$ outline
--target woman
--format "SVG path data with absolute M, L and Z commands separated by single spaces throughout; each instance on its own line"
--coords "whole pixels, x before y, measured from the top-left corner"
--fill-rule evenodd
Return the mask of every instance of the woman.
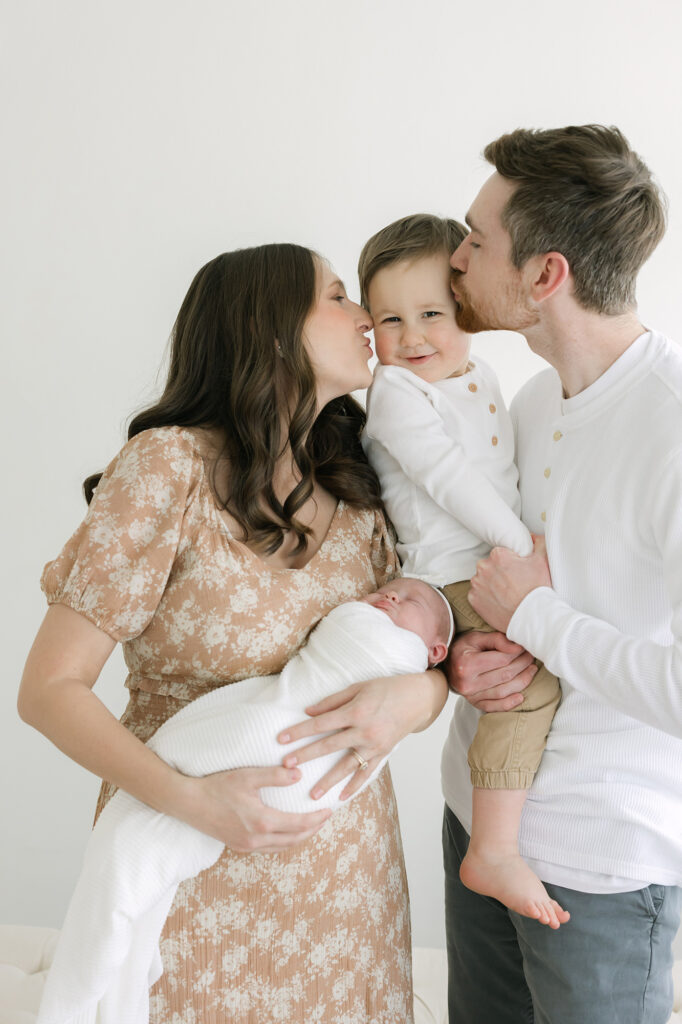
M 399 570 L 381 509 L 378 484 L 360 449 L 362 411 L 347 393 L 370 384 L 369 314 L 348 299 L 342 284 L 324 261 L 298 246 L 278 245 L 224 254 L 198 271 L 175 323 L 168 381 L 160 402 L 131 421 L 128 443 L 100 478 L 86 480 L 86 495 L 96 489 L 85 521 L 42 577 L 50 606 L 29 656 L 18 701 L 21 715 L 76 760 L 104 779 L 99 810 L 115 786 L 223 841 L 229 847 L 215 866 L 180 887 L 161 940 L 165 972 L 150 994 L 154 1022 L 348 1021 L 392 1024 L 412 1020 L 408 902 L 396 810 L 388 772 L 327 822 L 328 812 L 292 816 L 266 808 L 259 799 L 260 787 L 290 784 L 299 777 L 297 768 L 244 769 L 202 778 L 186 778 L 159 760 L 142 742 L 184 704 L 218 685 L 280 671 L 314 625 L 337 603 L 375 590 Z M 434 720 L 448 693 L 440 672 L 373 681 L 338 697 L 333 726 L 342 732 L 318 743 L 326 749 L 355 747 L 318 785 L 322 791 L 353 772 L 349 793 L 362 783 L 361 760 L 373 764 L 405 734 Z M 123 643 L 131 698 L 119 724 L 91 690 L 116 641 Z

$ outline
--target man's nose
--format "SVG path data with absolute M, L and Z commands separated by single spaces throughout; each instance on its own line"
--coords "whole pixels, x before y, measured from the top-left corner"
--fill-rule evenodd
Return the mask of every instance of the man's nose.
M 450 264 L 454 276 L 456 277 L 466 272 L 466 268 L 465 239 L 453 253 L 450 259 Z

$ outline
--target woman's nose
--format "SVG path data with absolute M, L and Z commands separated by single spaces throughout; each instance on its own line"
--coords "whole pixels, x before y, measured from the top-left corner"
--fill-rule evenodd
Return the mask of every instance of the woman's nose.
M 373 321 L 369 312 L 360 305 L 354 304 L 356 307 L 356 325 L 359 331 L 363 333 L 373 329 Z

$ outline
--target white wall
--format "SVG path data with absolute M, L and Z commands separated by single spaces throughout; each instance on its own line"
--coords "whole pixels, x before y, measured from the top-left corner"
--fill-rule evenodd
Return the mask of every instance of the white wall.
M 670 232 L 642 275 L 639 297 L 643 319 L 682 339 L 679 295 L 682 246 L 682 144 L 679 115 L 682 8 L 676 0 L 573 0 L 572 4 L 378 0 L 264 0 L 249 5 L 228 0 L 121 0 L 113 5 L 84 0 L 25 0 L 11 6 L 2 54 L 3 158 L 0 170 L 4 203 L 2 271 L 3 560 L 2 621 L 5 677 L 0 718 L 3 841 L 0 845 L 1 922 L 60 924 L 89 828 L 97 783 L 17 719 L 14 701 L 23 661 L 45 607 L 37 585 L 41 567 L 61 546 L 84 513 L 79 481 L 109 460 L 122 443 L 125 417 L 150 397 L 175 312 L 196 269 L 222 250 L 283 239 L 308 244 L 330 257 L 354 294 L 359 247 L 372 232 L 400 215 L 421 210 L 461 216 L 488 171 L 478 155 L 486 142 L 507 129 L 595 121 L 618 124 L 656 171 L 671 200 Z M 412 895 L 415 937 L 421 944 L 442 945 L 439 750 L 447 725 L 445 714 L 429 733 L 407 740 L 394 759 Z M 518 337 L 504 334 L 475 343 L 497 367 L 507 398 L 539 365 Z M 118 714 L 124 705 L 122 660 L 118 651 L 107 665 L 97 691 Z

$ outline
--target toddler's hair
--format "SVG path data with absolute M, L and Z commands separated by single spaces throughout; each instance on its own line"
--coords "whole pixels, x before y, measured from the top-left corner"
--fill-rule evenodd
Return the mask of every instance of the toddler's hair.
M 368 310 L 368 290 L 372 279 L 379 270 L 394 263 L 428 256 L 443 252 L 449 257 L 461 243 L 468 233 L 467 228 L 458 221 L 429 214 L 416 214 L 399 219 L 373 235 L 364 245 L 358 262 L 358 271 L 362 304 Z

